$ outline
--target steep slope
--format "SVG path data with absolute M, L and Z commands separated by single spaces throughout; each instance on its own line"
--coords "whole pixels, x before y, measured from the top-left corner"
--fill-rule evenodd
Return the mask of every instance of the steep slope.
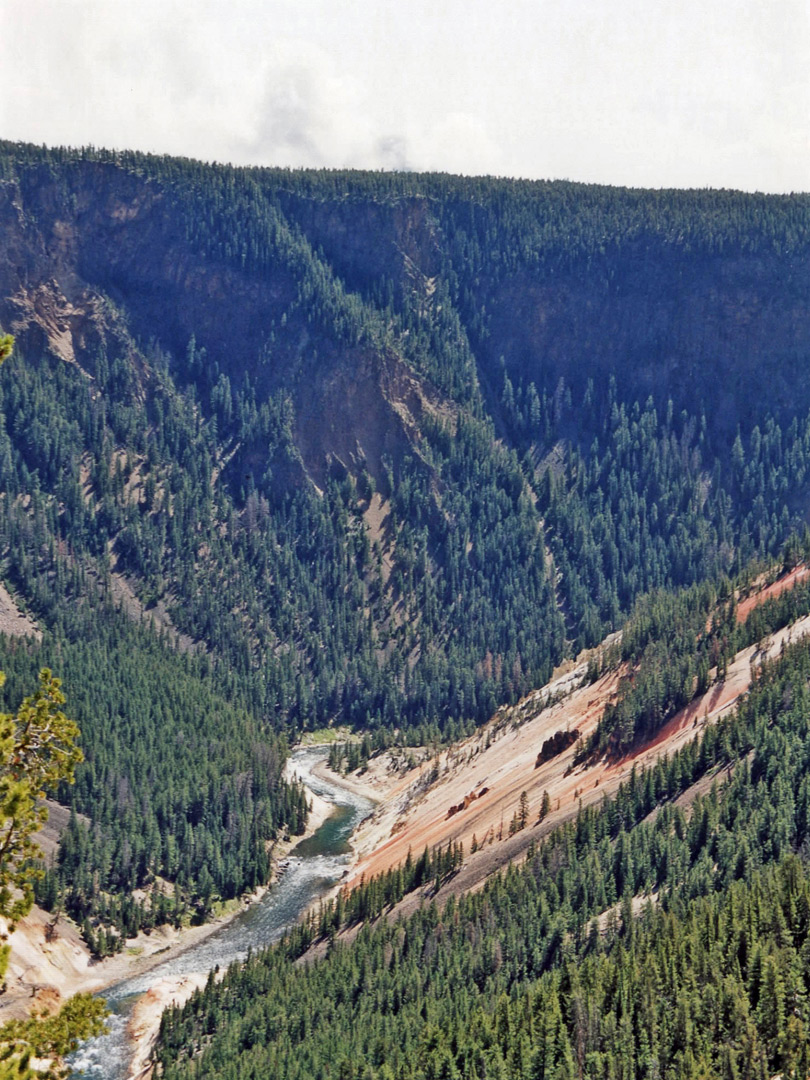
M 45 167 L 28 151 L 4 189 L 3 223 L 9 237 L 0 316 L 15 332 L 27 364 L 49 364 L 45 352 L 79 367 L 95 408 L 67 455 L 88 461 L 96 507 L 108 486 L 92 470 L 102 455 L 126 473 L 117 514 L 94 515 L 93 533 L 105 532 L 121 570 L 142 581 L 142 598 L 163 599 L 179 629 L 206 643 L 251 679 L 251 693 L 266 710 L 282 701 L 280 721 L 323 723 L 337 714 L 365 724 L 432 722 L 436 713 L 456 723 L 487 715 L 498 699 L 545 677 L 561 654 L 563 630 L 541 557 L 542 535 L 513 456 L 495 443 L 481 412 L 471 356 L 465 362 L 470 380 L 458 402 L 408 360 L 405 334 L 387 329 L 384 313 L 351 292 L 251 174 L 150 160 L 146 179 L 139 161 L 68 160 Z M 377 489 L 389 527 L 376 553 L 366 541 L 363 521 Z M 202 534 L 192 565 L 174 523 L 174 497 L 182 483 L 188 531 Z M 486 502 L 493 552 L 470 538 L 476 498 Z M 298 531 L 298 520 L 309 521 L 290 566 L 279 561 L 280 534 Z M 490 647 L 501 654 L 502 685 L 473 673 Z M 347 598 L 326 625 L 317 610 L 326 591 L 333 610 L 342 592 Z M 29 452 L 27 466 L 43 469 L 52 448 L 44 444 Z M 393 230 L 404 240 L 414 227 L 406 207 Z M 417 597 L 411 578 L 419 565 L 431 569 Z M 459 596 L 476 609 L 477 628 L 461 616 Z M 232 540 L 236 512 L 245 535 L 241 553 Z M 133 410 L 145 409 L 148 427 L 135 434 Z M 307 597 L 303 579 L 315 566 L 314 597 Z M 324 633 L 331 633 L 326 671 L 320 653 Z M 518 577 L 512 594 L 504 595 L 503 574 Z M 454 686 L 450 667 L 464 671 L 460 688 Z M 394 568 L 381 581 L 380 560 Z M 178 446 L 178 422 L 187 428 Z
M 809 344 L 807 200 L 709 192 L 672 194 L 439 177 L 241 169 L 136 155 L 0 144 L 0 324 L 17 335 L 17 354 L 0 375 L 0 551 L 3 578 L 43 634 L 42 646 L 3 647 L 0 662 L 27 675 L 45 658 L 76 664 L 73 686 L 90 683 L 99 701 L 83 700 L 86 759 L 73 800 L 107 836 L 95 846 L 73 837 L 62 880 L 79 864 L 86 877 L 76 909 L 127 926 L 135 916 L 120 900 L 137 880 L 182 880 L 183 903 L 199 913 L 267 870 L 263 844 L 282 823 L 301 827 L 299 795 L 258 779 L 269 819 L 244 800 L 238 868 L 223 862 L 212 839 L 230 828 L 222 795 L 212 823 L 186 783 L 165 782 L 179 761 L 192 772 L 203 742 L 173 756 L 169 732 L 187 723 L 183 707 L 151 687 L 148 707 L 112 702 L 94 672 L 130 646 L 159 677 L 192 684 L 210 713 L 212 739 L 233 723 L 245 733 L 236 770 L 258 776 L 267 739 L 275 778 L 285 734 L 342 721 L 370 732 L 375 743 L 453 741 L 548 679 L 557 663 L 618 627 L 641 595 L 737 573 L 756 555 L 775 555 L 807 515 L 810 454 L 810 390 L 794 376 Z M 114 717 L 119 749 L 112 754 L 98 716 Z M 120 873 L 94 854 L 122 849 Z M 97 873 L 110 886 L 88 899 Z
M 441 896 L 478 887 L 486 878 L 521 856 L 559 825 L 576 817 L 583 807 L 597 806 L 640 770 L 648 770 L 698 738 L 706 727 L 729 715 L 756 682 L 758 669 L 810 634 L 810 616 L 805 614 L 730 657 L 722 680 L 713 669 L 709 686 L 684 706 L 671 714 L 651 738 L 639 740 L 627 753 L 618 756 L 582 755 L 582 748 L 595 733 L 609 703 L 617 701 L 621 685 L 634 675 L 628 664 L 620 664 L 591 682 L 597 653 L 510 708 L 503 708 L 474 736 L 443 751 L 412 770 L 401 772 L 391 765 L 393 776 L 384 784 L 385 798 L 355 836 L 357 861 L 345 885 L 346 890 L 402 865 L 408 858 L 452 845 L 463 845 L 465 862 Z M 738 608 L 741 624 L 756 607 L 792 588 L 808 576 L 804 565 L 770 585 L 753 591 Z M 557 750 L 551 741 L 560 732 L 577 736 Z M 600 651 L 615 652 L 615 641 L 610 641 Z M 405 911 L 413 910 L 413 902 L 402 905 Z
M 0 320 L 16 330 L 29 363 L 47 347 L 100 382 L 112 401 L 129 392 L 149 409 L 151 368 L 193 399 L 206 426 L 208 467 L 241 515 L 253 491 L 271 510 L 292 497 L 314 514 L 332 480 L 360 535 L 336 537 L 347 556 L 357 547 L 357 566 L 343 586 L 370 615 L 370 629 L 344 611 L 331 621 L 352 623 L 327 651 L 365 655 L 361 674 L 348 673 L 346 694 L 337 676 L 289 715 L 296 725 L 337 715 L 367 724 L 465 722 L 548 677 L 568 635 L 578 646 L 595 643 L 652 587 L 684 584 L 743 565 L 756 552 L 774 551 L 805 508 L 804 426 L 810 403 L 797 374 L 810 342 L 805 197 L 767 198 L 730 193 L 644 193 L 562 184 L 531 184 L 438 177 L 243 170 L 130 154 L 54 151 L 5 144 L 0 209 L 6 256 L 0 271 Z M 169 520 L 155 507 L 120 542 L 145 591 L 171 605 L 180 629 L 227 652 L 232 665 L 258 673 L 269 642 L 296 637 L 291 669 L 309 681 L 320 664 L 305 635 L 313 607 L 306 603 L 284 630 L 265 627 L 250 594 L 275 602 L 259 580 L 213 611 L 209 604 L 212 582 L 227 573 L 221 555 L 194 586 L 150 567 L 156 547 L 171 561 Z M 372 485 L 392 527 L 376 557 L 394 571 L 382 580 L 362 538 Z M 760 465 L 756 422 L 786 478 L 768 489 L 744 479 Z M 650 456 L 665 463 L 638 512 L 626 489 L 656 467 Z M 473 635 L 456 601 L 460 587 L 481 597 L 474 610 L 483 632 Z M 545 547 L 554 553 L 565 629 L 544 576 Z M 488 548 L 476 529 L 473 490 L 485 498 L 484 529 L 497 540 Z M 414 597 L 413 566 L 426 565 L 434 590 Z M 259 697 L 266 703 L 300 696 L 279 688 L 277 671 Z M 500 679 L 481 677 L 487 651 L 500 658 Z M 582 538 L 582 502 L 603 525 Z M 117 447 L 132 458 L 131 433 L 115 432 Z M 452 446 L 459 429 L 469 433 L 461 455 Z M 511 449 L 528 454 L 521 479 Z M 742 468 L 730 445 L 740 426 Z M 406 614 L 414 634 L 395 641 Z M 540 541 L 526 560 L 529 533 Z M 606 458 L 619 466 L 598 475 Z M 702 419 L 698 401 L 713 405 Z
M 804 1075 L 809 1037 L 801 1004 L 810 989 L 806 962 L 810 905 L 806 863 L 802 856 L 808 837 L 808 701 L 810 697 L 810 653 L 805 635 L 760 667 L 752 689 L 733 712 L 695 735 L 688 716 L 682 748 L 632 772 L 614 793 L 544 835 L 528 826 L 502 845 L 507 850 L 535 830 L 522 867 L 511 866 L 472 890 L 452 851 L 412 858 L 400 873 L 368 881 L 291 933 L 289 940 L 233 967 L 163 1018 L 156 1057 L 162 1075 L 172 1079 L 237 1075 L 343 1076 L 558 1077 L 665 1074 Z M 415 903 L 390 909 L 399 887 L 410 876 L 420 884 Z M 357 931 L 338 933 L 346 918 L 367 920 Z M 489 844 L 469 862 L 488 858 Z M 321 943 L 317 956 L 307 951 L 315 939 Z

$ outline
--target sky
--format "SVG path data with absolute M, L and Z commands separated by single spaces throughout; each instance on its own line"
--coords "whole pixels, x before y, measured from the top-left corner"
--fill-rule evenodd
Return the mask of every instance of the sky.
M 725 187 L 773 192 L 810 191 L 810 0 L 294 0 L 0 0 L 0 137 L 46 144 L 136 149 L 239 164 L 425 170 L 655 187 Z

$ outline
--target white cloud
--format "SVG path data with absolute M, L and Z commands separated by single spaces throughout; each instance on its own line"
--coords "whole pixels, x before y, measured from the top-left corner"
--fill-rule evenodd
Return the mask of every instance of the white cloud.
M 503 155 L 497 140 L 492 137 L 481 117 L 462 111 L 454 111 L 437 117 L 413 133 L 411 139 L 413 147 L 413 167 L 422 171 L 439 170 L 472 174 L 496 174 Z
M 804 0 L 685 0 L 665 5 L 639 0 L 479 0 L 197 0 L 0 0 L 0 33 L 6 74 L 0 85 L 0 135 L 39 142 L 123 146 L 245 163 L 377 168 L 398 167 L 589 180 L 640 185 L 733 186 L 771 190 L 810 189 L 810 65 L 810 9 Z
M 353 76 L 340 71 L 331 56 L 324 50 L 307 42 L 282 40 L 274 43 L 264 64 L 264 81 L 260 95 L 248 105 L 249 136 L 233 142 L 233 154 L 239 161 L 292 166 L 379 168 L 402 160 L 403 144 L 401 136 L 378 127 L 366 108 L 367 89 Z

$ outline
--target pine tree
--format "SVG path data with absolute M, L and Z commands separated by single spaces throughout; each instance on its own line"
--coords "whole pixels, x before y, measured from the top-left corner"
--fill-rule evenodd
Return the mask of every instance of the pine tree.
M 76 744 L 79 728 L 60 710 L 65 701 L 59 681 L 46 669 L 41 671 L 39 690 L 24 700 L 14 715 L 0 715 L 0 914 L 11 926 L 32 907 L 35 871 L 30 862 L 39 852 L 31 837 L 47 818 L 47 808 L 38 804 L 47 791 L 52 791 L 59 782 L 72 782 L 75 767 L 83 758 Z M 28 1066 L 30 1056 L 65 1056 L 80 1040 L 101 1032 L 106 1011 L 103 1003 L 86 994 L 72 998 L 53 1018 L 8 1022 L 0 1028 L 0 1079 L 34 1077 Z M 0 951 L 0 974 L 4 977 L 11 947 L 4 945 Z M 6 677 L 0 672 L 0 686 Z

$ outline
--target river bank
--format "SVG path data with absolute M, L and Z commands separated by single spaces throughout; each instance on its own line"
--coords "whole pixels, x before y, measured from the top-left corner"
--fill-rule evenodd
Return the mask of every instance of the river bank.
M 55 1009 L 67 998 L 82 992 L 99 993 L 117 984 L 144 976 L 156 968 L 199 946 L 261 900 L 279 877 L 279 871 L 292 850 L 302 841 L 315 835 L 334 810 L 334 805 L 304 783 L 310 810 L 305 833 L 276 841 L 273 848 L 274 872 L 270 882 L 238 900 L 230 901 L 222 912 L 202 925 L 176 928 L 167 925 L 126 940 L 122 952 L 98 961 L 92 957 L 75 924 L 63 917 L 57 919 L 37 906 L 21 920 L 9 938 L 11 949 L 6 991 L 0 998 L 0 1022 L 28 1016 L 33 1008 Z M 312 776 L 376 804 L 387 794 L 386 784 L 373 774 L 363 781 L 333 773 L 323 761 L 311 767 Z M 168 1004 L 173 992 L 162 981 L 160 993 L 152 996 L 150 1015 L 162 1011 L 158 998 Z M 286 779 L 301 778 L 292 756 L 287 762 Z
M 350 775 L 333 771 L 324 760 L 313 767 L 312 774 L 324 782 L 330 783 L 357 797 L 368 800 L 375 808 L 353 833 L 349 841 L 351 849 L 351 858 L 346 877 L 353 876 L 356 867 L 369 849 L 387 838 L 390 828 L 391 805 L 396 802 L 397 793 L 407 788 L 419 772 L 418 768 L 404 772 L 393 768 L 389 753 L 385 752 L 369 761 L 363 772 L 357 772 Z M 339 882 L 332 892 L 338 891 Z
M 112 1009 L 108 1035 L 84 1043 L 68 1061 L 75 1074 L 93 1080 L 124 1080 L 151 1075 L 149 1060 L 164 1008 L 186 1000 L 197 987 L 203 985 L 212 969 L 225 970 L 230 964 L 275 941 L 345 873 L 350 861 L 349 835 L 372 808 L 370 802 L 334 783 L 331 775 L 321 779 L 312 772 L 324 754 L 320 748 L 298 748 L 291 756 L 288 773 L 304 782 L 312 809 L 305 837 L 293 837 L 284 849 L 276 849 L 284 870 L 274 887 L 264 891 L 262 897 L 210 930 L 206 938 L 176 949 L 157 956 L 149 970 L 143 966 L 103 993 Z
M 160 977 L 135 1003 L 127 1027 L 127 1033 L 134 1049 L 133 1057 L 129 1067 L 128 1080 L 147 1080 L 153 1073 L 151 1058 L 163 1013 L 168 1007 L 184 1005 L 196 990 L 204 986 L 208 977 L 206 971 L 181 975 Z M 310 809 L 305 832 L 281 842 L 274 850 L 274 873 L 271 882 L 257 891 L 245 903 L 245 908 L 259 900 L 278 879 L 279 867 L 298 844 L 314 835 L 326 821 L 335 808 L 304 784 Z M 293 765 L 288 761 L 286 779 L 299 779 Z M 241 912 L 236 911 L 228 918 L 220 921 L 212 929 L 212 934 Z M 168 955 L 159 959 L 155 966 L 174 957 Z M 189 942 L 185 949 L 190 949 L 198 942 Z M 133 971 L 130 978 L 142 973 Z
M 365 774 L 349 776 L 332 770 L 325 760 L 314 766 L 311 770 L 312 775 L 316 777 L 377 804 L 387 797 L 392 786 L 390 781 L 385 779 L 385 768 L 384 755 L 371 761 Z
M 159 1029 L 161 1017 L 166 1008 L 184 1004 L 196 990 L 204 986 L 208 977 L 207 973 L 198 972 L 160 978 L 136 1001 L 127 1025 L 127 1032 L 134 1049 L 134 1055 L 130 1065 L 128 1080 L 148 1080 L 153 1071 L 150 1059 Z M 344 776 L 329 769 L 325 760 L 309 767 L 310 776 L 376 805 L 390 793 L 392 786 L 391 778 L 386 773 L 386 764 L 379 759 L 363 778 Z M 278 861 L 282 861 L 299 843 L 315 834 L 335 810 L 335 806 L 317 794 L 305 783 L 305 787 L 311 808 L 305 833 L 290 840 L 280 849 Z M 349 845 L 352 849 L 347 874 L 351 871 L 358 857 L 350 836 Z M 287 779 L 300 779 L 292 760 L 288 764 Z M 337 882 L 327 896 L 340 887 Z M 189 942 L 188 949 L 192 948 L 196 942 Z M 263 889 L 257 899 L 267 891 Z M 320 902 L 320 897 L 311 903 Z
M 228 902 L 221 913 L 202 925 L 176 928 L 167 925 L 126 940 L 123 951 L 101 960 L 93 958 L 74 923 L 64 917 L 56 918 L 36 906 L 20 921 L 8 940 L 11 947 L 6 990 L 0 999 L 0 1022 L 27 1016 L 33 1008 L 56 1009 L 63 1000 L 82 992 L 98 993 L 119 983 L 146 975 L 155 968 L 198 946 L 262 899 L 270 886 L 278 880 L 279 868 L 298 843 L 315 834 L 333 810 L 333 806 L 305 785 L 310 812 L 305 833 L 276 841 L 273 847 L 273 874 L 270 882 L 238 900 Z M 288 779 L 296 772 L 291 759 L 287 766 Z

